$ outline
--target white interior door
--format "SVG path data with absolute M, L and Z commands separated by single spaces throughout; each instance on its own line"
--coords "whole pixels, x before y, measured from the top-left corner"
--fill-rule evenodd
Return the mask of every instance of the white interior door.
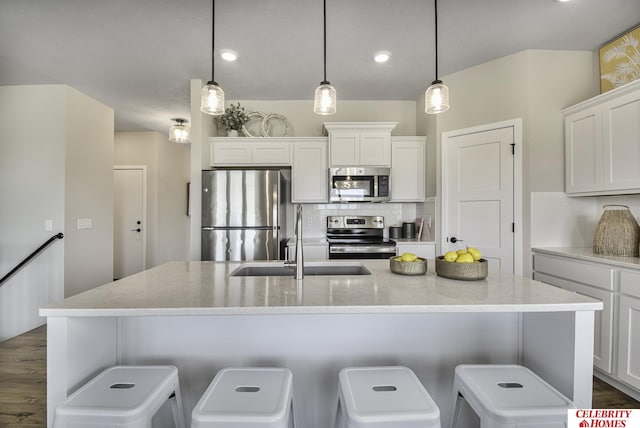
M 146 257 L 146 217 L 145 208 L 146 190 L 145 186 L 146 178 L 146 172 L 144 167 L 114 167 L 114 279 L 119 279 L 141 271 L 145 269 Z
M 442 208 L 443 212 L 442 237 L 442 248 L 444 252 L 472 246 L 478 248 L 489 263 L 490 268 L 514 273 L 514 243 L 515 237 L 514 202 L 514 164 L 515 130 L 513 125 L 495 124 L 466 130 L 443 133 L 442 140 Z

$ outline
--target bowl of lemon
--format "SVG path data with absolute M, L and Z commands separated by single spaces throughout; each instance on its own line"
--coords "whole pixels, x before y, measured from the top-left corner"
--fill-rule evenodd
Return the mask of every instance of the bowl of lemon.
M 480 280 L 486 278 L 488 274 L 488 264 L 487 260 L 483 259 L 480 251 L 472 246 L 465 249 L 461 249 L 456 251 L 450 251 L 436 258 L 435 270 L 438 275 L 450 279 L 465 280 L 469 281 L 474 280 Z
M 390 270 L 394 273 L 402 275 L 424 275 L 427 270 L 427 260 L 412 253 L 403 253 L 402 255 L 390 258 Z

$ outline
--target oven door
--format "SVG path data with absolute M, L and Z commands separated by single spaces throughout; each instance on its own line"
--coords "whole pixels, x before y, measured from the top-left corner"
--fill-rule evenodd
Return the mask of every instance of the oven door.
M 396 250 L 395 246 L 379 245 L 360 245 L 338 244 L 331 244 L 329 247 L 329 259 L 388 259 L 396 255 Z

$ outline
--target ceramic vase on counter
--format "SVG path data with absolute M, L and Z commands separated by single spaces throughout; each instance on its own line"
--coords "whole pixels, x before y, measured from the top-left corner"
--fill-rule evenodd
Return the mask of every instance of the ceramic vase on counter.
M 639 250 L 640 232 L 638 223 L 627 206 L 621 205 L 605 205 L 603 208 L 603 213 L 597 225 L 594 237 L 593 246 L 593 253 L 598 254 L 612 256 L 620 256 L 639 257 Z

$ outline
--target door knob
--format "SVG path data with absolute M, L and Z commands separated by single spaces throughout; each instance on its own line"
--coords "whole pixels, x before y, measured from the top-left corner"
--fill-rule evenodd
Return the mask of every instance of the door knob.
M 463 242 L 463 240 L 459 239 L 457 239 L 454 235 L 453 237 L 449 238 L 449 242 L 456 244 L 454 243 L 458 242 Z
M 136 228 L 138 229 L 132 229 L 129 231 L 141 232 L 141 228 Z

